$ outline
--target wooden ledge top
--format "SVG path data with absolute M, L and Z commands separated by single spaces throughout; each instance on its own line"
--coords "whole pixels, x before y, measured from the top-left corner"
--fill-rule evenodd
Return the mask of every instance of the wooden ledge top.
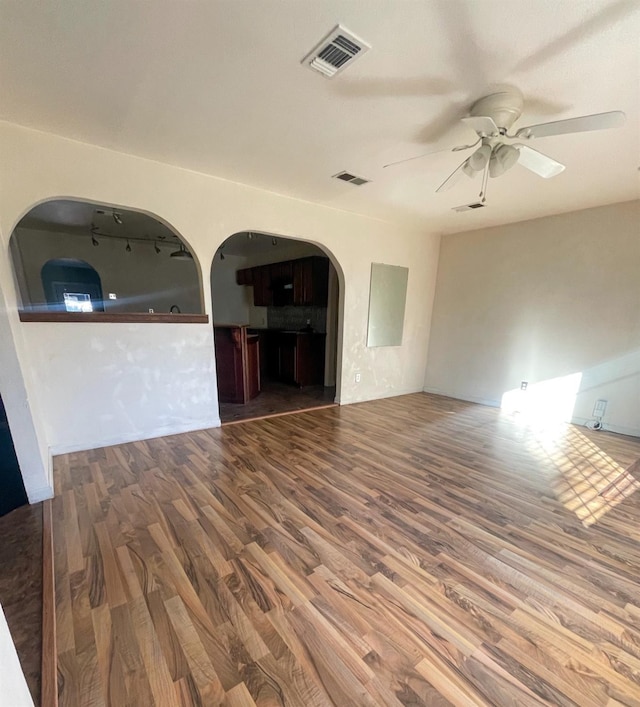
M 95 312 L 49 312 L 19 311 L 20 322 L 73 322 L 96 323 L 192 323 L 205 324 L 209 322 L 208 314 L 182 314 L 160 313 L 129 313 L 125 312 L 119 313 Z

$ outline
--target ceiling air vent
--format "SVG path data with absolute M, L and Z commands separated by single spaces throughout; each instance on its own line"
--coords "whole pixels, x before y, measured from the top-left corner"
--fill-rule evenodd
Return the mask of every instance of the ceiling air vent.
M 338 25 L 325 37 L 316 46 L 302 61 L 303 64 L 327 77 L 331 78 L 348 66 L 358 57 L 364 54 L 371 47 L 342 26 Z
M 455 206 L 452 210 L 459 212 L 463 212 L 464 211 L 477 209 L 486 207 L 485 203 L 477 202 L 473 203 L 456 207 Z
M 372 180 L 365 179 L 348 172 L 344 171 L 332 176 L 335 178 L 350 183 L 354 185 L 359 186 L 370 182 Z

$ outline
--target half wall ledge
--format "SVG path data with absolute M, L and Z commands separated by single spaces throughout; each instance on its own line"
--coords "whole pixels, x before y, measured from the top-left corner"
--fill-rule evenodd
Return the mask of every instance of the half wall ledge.
M 95 323 L 136 323 L 207 324 L 210 317 L 206 314 L 134 313 L 73 312 L 49 312 L 19 311 L 20 322 L 72 322 Z

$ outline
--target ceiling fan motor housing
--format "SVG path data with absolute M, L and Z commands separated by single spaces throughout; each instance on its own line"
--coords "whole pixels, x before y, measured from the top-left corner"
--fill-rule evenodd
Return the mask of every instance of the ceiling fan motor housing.
M 522 94 L 516 91 L 505 91 L 503 92 L 495 93 L 480 99 L 473 105 L 470 111 L 470 116 L 477 117 L 484 116 L 492 118 L 500 130 L 501 134 L 506 133 L 516 120 L 521 116 L 524 103 Z

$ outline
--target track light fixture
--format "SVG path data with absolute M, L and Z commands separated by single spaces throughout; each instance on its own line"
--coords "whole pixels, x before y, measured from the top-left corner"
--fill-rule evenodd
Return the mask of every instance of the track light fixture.
M 121 217 L 117 212 L 113 211 L 112 214 L 113 219 L 116 224 L 121 225 L 123 224 Z
M 126 252 L 132 252 L 132 248 L 131 247 L 128 239 L 127 238 L 127 242 L 126 249 L 125 247 Z
M 180 244 L 179 250 L 172 252 L 170 255 L 171 258 L 180 259 L 193 259 L 192 254 L 185 248 L 183 244 Z
M 225 259 L 225 256 L 223 252 L 220 252 L 220 259 L 223 260 Z
M 161 252 L 161 250 L 158 245 L 157 242 L 154 242 L 154 247 L 156 254 L 160 254 Z
M 271 242 L 272 242 L 273 247 L 274 246 L 276 246 L 278 241 L 277 242 L 277 238 L 273 237 Z
M 96 239 L 95 235 L 92 235 L 91 240 L 92 240 L 92 244 L 94 247 L 100 245 L 99 241 Z

